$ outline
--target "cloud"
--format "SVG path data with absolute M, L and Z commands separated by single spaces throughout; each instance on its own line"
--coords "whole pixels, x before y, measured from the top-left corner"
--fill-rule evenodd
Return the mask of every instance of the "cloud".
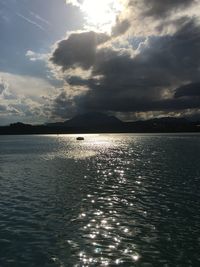
M 176 12 L 188 7 L 196 2 L 196 0 L 166 0 L 162 1 L 156 0 L 141 0 L 140 4 L 142 5 L 142 13 L 147 16 L 152 16 L 156 17 L 163 18 L 163 16 L 167 16 L 168 15 L 172 12 Z M 129 2 L 129 6 L 132 6 L 134 9 L 134 5 L 136 4 L 136 1 L 134 0 L 130 0 Z
M 121 21 L 118 19 L 115 25 L 113 26 L 112 31 L 112 36 L 118 36 L 124 34 L 129 28 L 131 24 L 130 24 L 129 20 L 125 19 Z
M 81 67 L 84 69 L 88 69 L 93 65 L 95 61 L 96 51 L 98 46 L 103 43 L 107 41 L 109 38 L 106 34 L 102 33 L 96 33 L 91 31 L 91 32 L 74 33 L 70 35 L 67 39 L 58 42 L 57 47 L 53 53 L 52 58 L 51 56 L 51 61 L 55 64 L 62 67 L 63 71 L 69 68 Z
M 20 75 L 4 72 L 0 72 L 0 76 L 3 81 L 7 84 L 7 86 L 12 94 L 17 94 L 23 96 L 30 97 L 34 97 L 39 99 L 43 96 L 48 96 L 52 92 L 54 91 L 54 87 L 45 79 L 34 77 L 26 75 Z
M 0 124 L 4 124 L 7 121 L 13 121 L 11 122 L 20 121 L 37 123 L 41 122 L 48 121 L 51 116 L 50 110 L 52 110 L 51 103 L 51 97 L 55 98 L 57 94 L 57 90 L 46 80 L 29 76 L 15 75 L 15 74 L 0 72 L 0 99 L 1 103 L 0 114 Z
M 69 85 L 76 86 L 87 86 L 93 81 L 89 79 L 85 79 L 79 76 L 71 76 L 67 78 L 66 79 Z
M 7 86 L 3 80 L 1 80 L 0 83 L 0 94 L 1 94 L 6 90 Z
M 45 54 L 37 53 L 31 50 L 29 50 L 26 52 L 26 56 L 31 60 L 29 61 L 37 61 L 39 60 L 43 61 L 47 61 L 48 57 L 48 54 Z
M 1 77 L 0 82 L 0 98 L 1 100 L 5 99 L 3 100 L 8 99 L 15 99 L 16 96 L 10 91 L 10 87 L 8 83 L 9 82 L 7 82 L 3 79 Z
M 166 88 L 172 88 L 173 84 L 183 83 L 189 80 L 193 80 L 198 79 L 199 75 L 200 53 L 199 42 L 200 34 L 200 29 L 193 20 L 189 20 L 184 25 L 174 36 L 158 37 L 154 37 L 150 38 L 146 45 L 138 55 L 132 58 L 127 54 L 121 53 L 105 48 L 97 49 L 93 51 L 93 56 L 96 60 L 91 60 L 89 65 L 82 64 L 83 67 L 88 66 L 93 68 L 92 75 L 103 77 L 96 82 L 92 78 L 85 80 L 77 77 L 73 77 L 68 81 L 72 85 L 87 85 L 89 90 L 84 96 L 79 98 L 77 104 L 86 109 L 108 110 L 124 112 L 131 111 L 144 111 L 182 109 L 198 107 L 199 103 L 195 100 L 191 101 L 172 99 L 162 99 L 164 93 Z M 62 62 L 65 68 L 70 67 L 70 61 Z M 72 60 L 71 64 L 75 64 Z M 67 58 L 63 57 L 64 61 Z
M 173 34 L 176 30 L 175 26 L 169 22 L 176 21 L 184 16 L 191 17 L 199 17 L 199 12 L 200 4 L 198 0 L 162 0 L 164 1 L 156 0 L 140 0 L 142 1 L 134 0 L 122 0 L 124 7 L 119 15 L 121 20 L 128 20 L 130 24 L 129 31 L 127 32 L 130 37 L 130 35 L 134 36 L 137 35 L 143 36 L 160 35 Z M 181 23 L 181 20 L 178 21 Z
M 200 103 L 196 100 L 181 100 L 173 99 L 173 85 L 183 84 L 189 81 L 194 81 L 199 79 L 200 54 L 199 40 L 200 42 L 200 26 L 193 20 L 188 20 L 178 32 L 172 36 L 158 37 L 153 37 L 149 39 L 145 47 L 133 58 L 126 54 L 123 54 L 110 52 L 113 56 L 108 60 L 103 61 L 94 66 L 93 73 L 96 75 L 103 75 L 103 79 L 101 80 L 99 85 L 92 85 L 88 93 L 84 98 L 82 104 L 89 108 L 93 108 L 98 107 L 99 110 L 128 111 L 145 111 L 175 109 L 196 108 Z M 102 50 L 97 53 L 103 53 Z
M 7 111 L 7 107 L 4 105 L 0 105 L 0 112 L 4 112 Z
M 53 113 L 61 114 L 63 119 L 73 109 L 73 114 L 77 111 L 96 111 L 113 112 L 117 114 L 131 114 L 135 116 L 139 114 L 157 114 L 177 114 L 177 116 L 194 112 L 200 108 L 199 93 L 200 53 L 200 26 L 198 17 L 188 13 L 181 12 L 197 2 L 188 0 L 182 1 L 169 1 L 144 0 L 139 2 L 133 1 L 123 1 L 127 7 L 117 19 L 110 36 L 101 33 L 89 32 L 73 33 L 66 39 L 58 42 L 51 59 L 54 65 L 62 68 L 63 76 L 68 85 L 65 89 L 54 101 L 55 107 Z M 86 70 L 90 70 L 90 74 L 87 78 L 77 72 L 77 67 Z M 88 88 L 84 91 L 80 90 L 78 95 L 72 92 L 78 87 Z M 151 22 L 144 31 L 134 31 L 134 27 L 140 29 L 145 28 L 147 21 Z M 136 20 L 140 17 L 140 21 Z
M 175 98 L 186 97 L 198 97 L 196 96 L 200 97 L 200 82 L 196 83 L 192 83 L 185 85 L 182 86 L 176 89 Z M 200 102 L 200 99 L 199 100 Z
M 59 119 L 59 118 L 64 119 L 70 118 L 76 114 L 77 110 L 75 106 L 75 104 L 72 98 L 71 97 L 67 95 L 67 94 L 64 90 L 58 95 L 57 95 L 53 102 L 51 113 L 52 114 L 52 118 Z

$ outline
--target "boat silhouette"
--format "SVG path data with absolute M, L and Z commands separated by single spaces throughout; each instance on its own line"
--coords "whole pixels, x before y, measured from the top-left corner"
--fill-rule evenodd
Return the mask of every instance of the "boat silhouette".
M 84 140 L 84 137 L 77 137 L 76 140 L 80 141 Z

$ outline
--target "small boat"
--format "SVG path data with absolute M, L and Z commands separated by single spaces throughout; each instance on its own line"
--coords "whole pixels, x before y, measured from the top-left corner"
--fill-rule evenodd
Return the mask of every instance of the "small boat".
M 76 140 L 81 141 L 85 140 L 84 139 L 84 137 L 77 137 Z

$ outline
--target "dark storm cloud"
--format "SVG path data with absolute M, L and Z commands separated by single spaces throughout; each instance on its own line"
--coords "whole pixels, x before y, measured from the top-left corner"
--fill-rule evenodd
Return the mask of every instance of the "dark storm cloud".
M 132 59 L 128 54 L 123 54 L 103 49 L 99 50 L 97 56 L 98 60 L 93 69 L 93 75 L 102 75 L 103 77 L 98 84 L 90 84 L 90 89 L 87 94 L 82 97 L 77 104 L 89 109 L 108 110 L 125 112 L 130 111 L 144 111 L 167 110 L 179 110 L 189 108 L 196 108 L 200 106 L 199 99 L 187 99 L 183 100 L 175 99 L 163 99 L 162 95 L 165 89 L 172 87 L 176 83 L 182 84 L 188 80 L 195 81 L 199 79 L 200 53 L 200 29 L 194 20 L 188 20 L 174 36 L 157 37 L 153 37 L 149 39 L 148 45 L 144 48 L 142 52 Z
M 90 81 L 88 79 L 84 79 L 78 76 L 72 76 L 66 79 L 66 80 L 68 83 L 69 84 L 73 86 L 85 86 L 89 85 Z
M 80 76 L 71 76 L 68 78 L 66 78 L 67 83 L 72 86 L 81 86 L 85 87 L 94 88 L 96 86 L 100 85 L 102 80 L 98 78 L 89 78 L 89 79 L 78 77 Z
M 148 45 L 142 52 L 142 53 L 137 56 L 134 61 L 143 62 L 143 67 L 147 67 L 151 73 L 152 70 L 156 75 L 156 72 L 160 73 L 160 71 L 163 71 L 163 79 L 167 79 L 169 82 L 171 79 L 188 80 L 197 80 L 199 77 L 200 53 L 200 27 L 196 20 L 194 19 L 185 18 L 184 22 L 175 34 L 166 36 L 150 38 Z
M 186 109 L 192 109 L 200 107 L 200 98 L 192 98 L 191 100 L 185 99 L 164 99 L 156 100 L 144 98 L 145 99 L 140 99 L 132 97 L 128 97 L 118 96 L 109 98 L 108 94 L 107 97 L 102 97 L 101 93 L 99 96 L 95 95 L 95 98 L 91 93 L 81 98 L 81 101 L 78 103 L 82 110 L 99 111 L 103 111 L 126 112 L 137 112 L 160 111 L 178 111 Z
M 196 0 L 142 0 L 139 2 L 135 0 L 130 0 L 129 2 L 129 6 L 134 8 L 135 5 L 141 5 L 140 7 L 143 11 L 142 13 L 147 16 L 151 16 L 163 18 L 163 16 L 167 16 L 168 15 L 172 12 L 176 12 L 189 6 L 196 2 Z
M 199 96 L 200 98 L 200 82 L 196 83 L 192 83 L 182 86 L 177 89 L 176 90 L 175 97 L 178 98 L 187 96 L 188 97 L 192 97 Z M 200 99 L 199 100 L 200 102 Z
M 53 117 L 59 117 L 65 119 L 66 119 L 66 116 L 70 116 L 69 117 L 73 116 L 74 112 L 74 103 L 70 97 L 68 97 L 65 91 L 62 91 L 56 98 L 54 101 L 53 105 L 53 109 L 52 113 Z
M 75 63 L 86 69 L 91 67 L 92 71 L 91 77 L 87 79 L 75 76 L 68 79 L 68 83 L 72 86 L 87 86 L 89 90 L 84 94 L 74 97 L 74 105 L 80 110 L 126 112 L 168 111 L 175 111 L 189 109 L 200 108 L 200 103 L 199 98 L 193 97 L 181 99 L 180 95 L 181 89 L 177 89 L 175 96 L 173 89 L 184 84 L 189 83 L 195 84 L 199 79 L 200 53 L 200 27 L 195 18 L 183 17 L 181 22 L 178 20 L 173 22 L 177 30 L 173 35 L 159 36 L 155 36 L 149 37 L 145 45 L 140 48 L 140 52 L 132 58 L 127 52 L 114 50 L 111 48 L 98 48 L 92 40 L 88 44 L 79 42 L 77 45 L 82 52 L 86 48 L 86 55 L 89 47 L 89 59 L 75 54 L 74 46 L 69 50 L 68 40 L 64 40 L 61 49 L 58 43 L 59 55 L 54 52 L 54 63 L 62 66 L 64 70 L 73 67 Z M 63 98 L 60 104 L 56 99 L 57 109 L 60 105 L 63 109 L 68 105 L 69 107 L 68 99 Z M 190 88 L 187 88 L 187 94 L 195 96 L 194 91 L 190 93 Z M 82 36 L 76 36 L 76 40 L 81 40 Z M 166 91 L 171 92 L 168 97 L 165 95 Z M 97 81 L 94 77 L 99 77 Z
M 87 32 L 77 33 L 71 34 L 68 39 L 60 41 L 57 46 L 57 47 L 52 56 L 51 61 L 55 64 L 60 65 L 63 69 L 63 70 L 67 69 L 71 67 L 75 67 L 79 66 L 85 69 L 89 69 L 95 62 L 95 60 L 96 50 L 98 46 L 108 40 L 110 38 L 105 34 L 101 33 L 97 33 L 90 31 L 92 32 Z

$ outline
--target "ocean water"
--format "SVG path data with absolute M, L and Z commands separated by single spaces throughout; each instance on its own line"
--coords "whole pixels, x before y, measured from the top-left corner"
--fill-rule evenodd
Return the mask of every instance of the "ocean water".
M 24 267 L 107 266 L 142 266 L 146 267 L 155 266 L 171 267 L 178 266 L 200 266 L 200 134 L 185 134 L 145 135 L 125 134 L 103 135 L 85 135 L 85 141 L 76 141 L 76 135 L 16 136 L 0 136 L 0 267 Z

